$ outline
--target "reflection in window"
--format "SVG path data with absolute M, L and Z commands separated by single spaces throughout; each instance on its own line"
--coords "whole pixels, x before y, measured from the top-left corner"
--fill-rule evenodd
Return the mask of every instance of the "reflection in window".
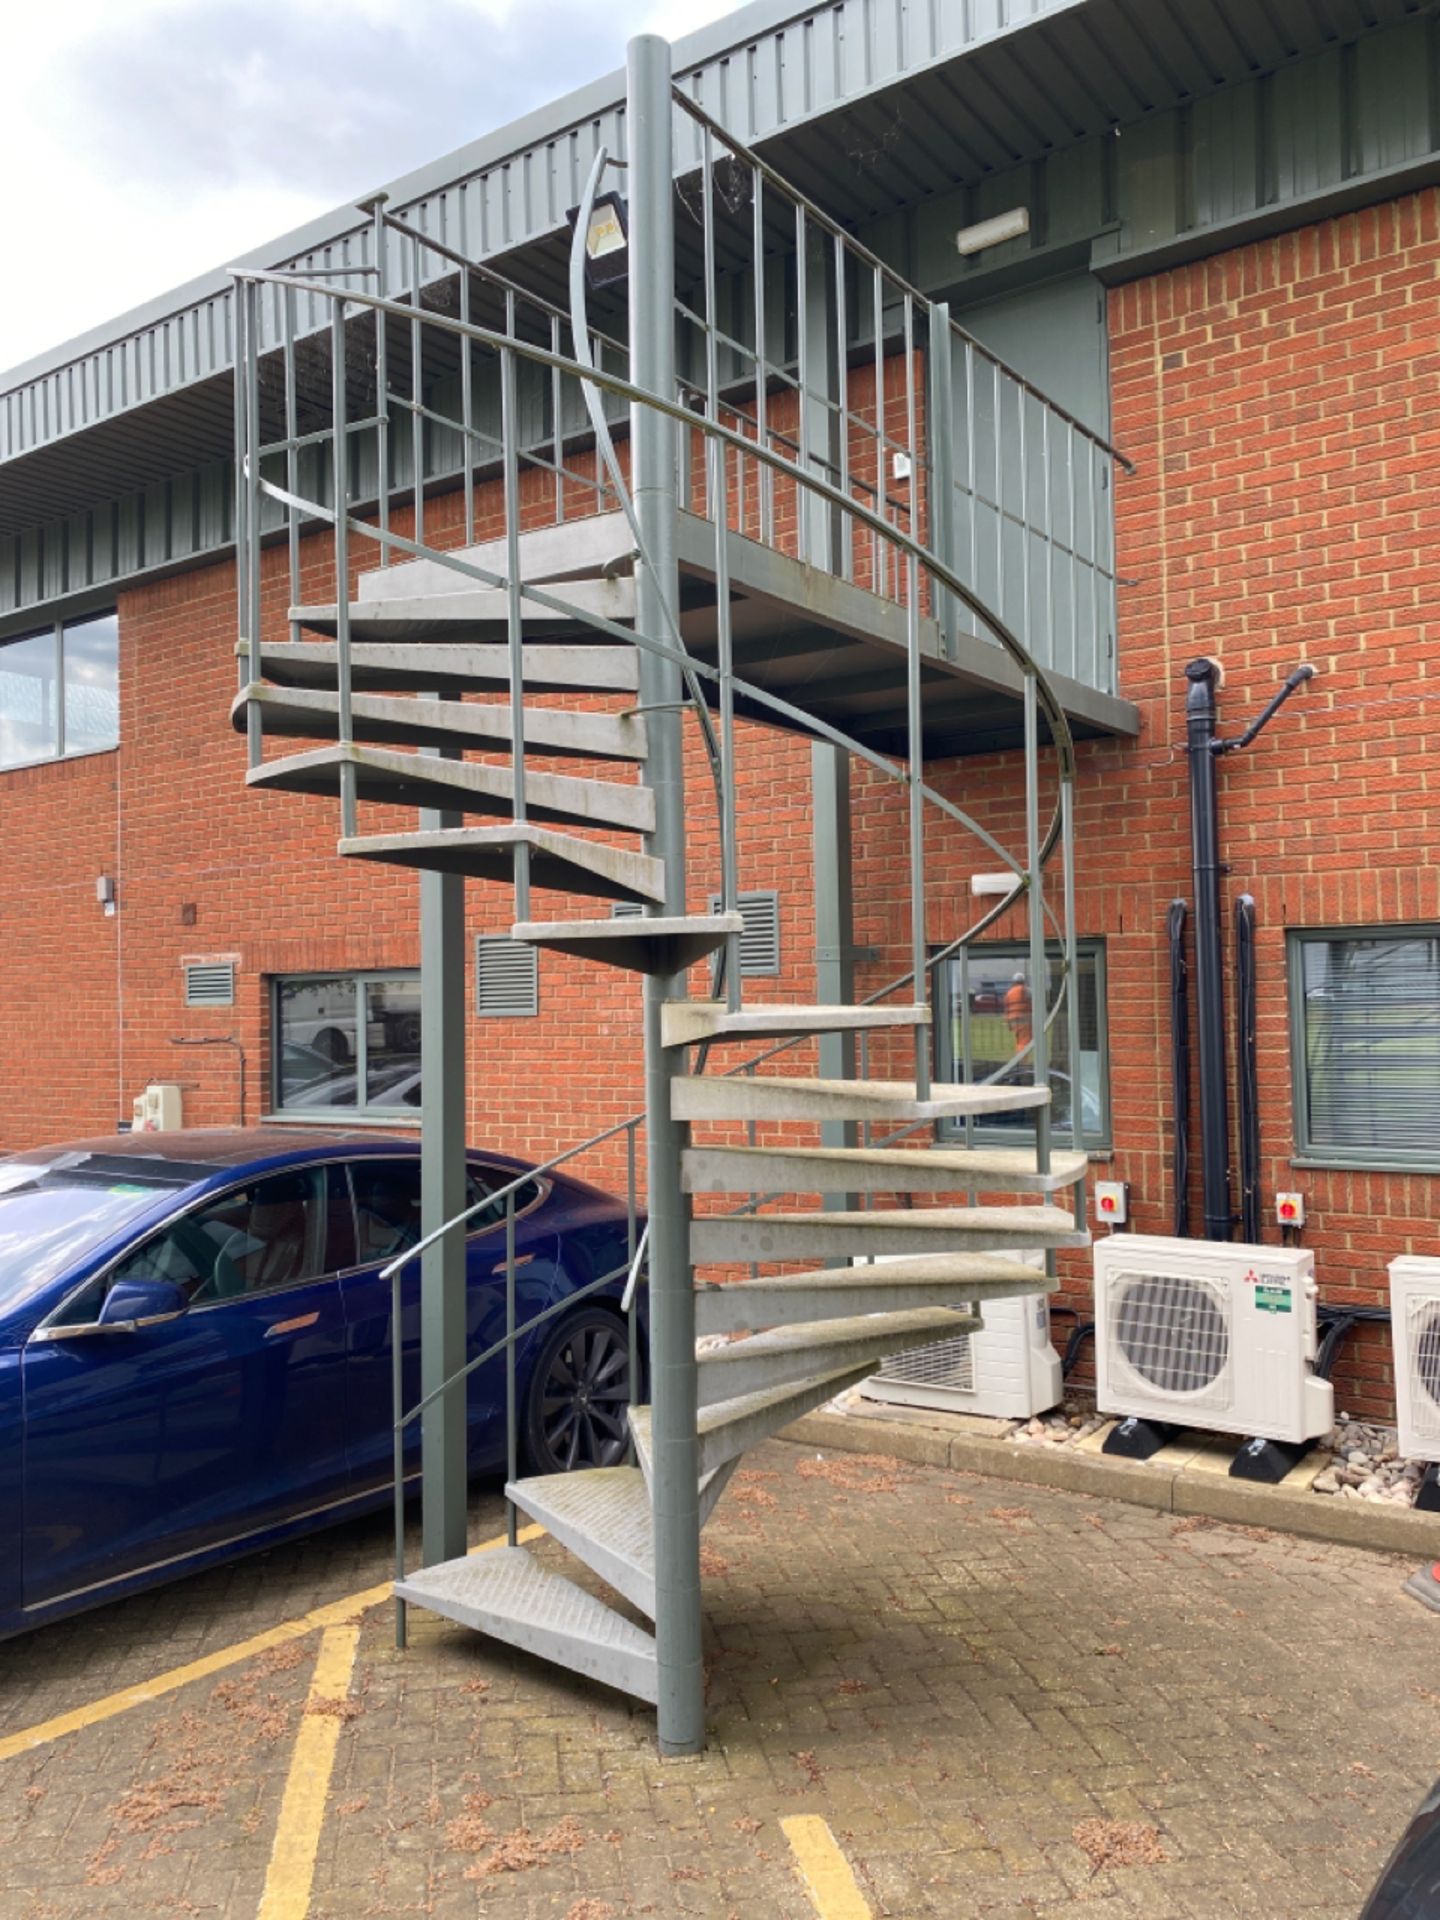
M 420 1109 L 420 994 L 418 973 L 294 976 L 273 982 L 274 1044 L 273 1090 L 275 1110 L 290 1113 L 365 1112 L 380 1117 L 418 1117 Z
M 945 1081 L 997 1079 L 1001 1084 L 1033 1084 L 1032 1043 L 1037 1012 L 1052 1003 L 1060 982 L 1061 955 L 1053 949 L 1047 956 L 1048 979 L 1035 996 L 1027 946 L 980 943 L 945 962 L 938 971 L 936 1029 L 938 1075 Z M 1079 1079 L 1084 1146 L 1092 1149 L 1111 1144 L 1111 1126 L 1105 1028 L 1105 987 L 1103 943 L 1081 942 L 1078 950 Z M 1053 1128 L 1056 1138 L 1070 1141 L 1075 1077 L 1071 1064 L 1068 1010 L 1064 1007 L 1049 1028 Z M 979 1129 L 1002 1132 L 1007 1139 L 1034 1138 L 1033 1114 L 1024 1110 L 986 1116 Z M 947 1123 L 948 1133 L 963 1133 L 964 1122 Z
M 54 625 L 41 632 L 0 643 L 0 770 L 114 748 L 118 743 L 118 621 L 114 612 Z

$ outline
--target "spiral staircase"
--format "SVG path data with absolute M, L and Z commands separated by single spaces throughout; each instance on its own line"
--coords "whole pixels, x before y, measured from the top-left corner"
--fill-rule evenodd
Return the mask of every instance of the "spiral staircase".
M 875 509 L 805 467 L 721 425 L 712 354 L 706 445 L 721 448 L 711 526 L 677 506 L 675 439 L 688 428 L 662 334 L 632 285 L 629 381 L 609 384 L 630 406 L 630 473 L 622 474 L 600 412 L 583 316 L 575 317 L 573 360 L 521 343 L 512 306 L 502 333 L 447 316 L 432 323 L 495 351 L 501 372 L 506 534 L 443 552 L 426 544 L 418 495 L 414 539 L 389 531 L 386 464 L 389 399 L 380 403 L 379 529 L 300 494 L 297 451 L 317 438 L 296 415 L 293 327 L 284 340 L 285 439 L 263 445 L 259 296 L 267 280 L 332 310 L 334 490 L 349 501 L 346 302 L 375 315 L 376 390 L 386 397 L 386 329 L 406 310 L 387 299 L 382 264 L 378 293 L 248 270 L 240 390 L 241 682 L 231 720 L 250 739 L 250 788 L 340 800 L 339 857 L 515 886 L 514 939 L 643 981 L 648 1150 L 650 1403 L 629 1410 L 634 1464 L 509 1480 L 506 1496 L 612 1592 L 563 1576 L 519 1545 L 405 1572 L 396 1597 L 658 1706 L 662 1750 L 693 1751 L 703 1740 L 699 1534 L 745 1452 L 905 1351 L 981 1328 L 984 1303 L 1055 1285 L 1021 1256 L 1084 1246 L 1084 1153 L 1050 1146 L 1044 1017 L 1036 1020 L 1033 1084 L 931 1082 L 922 835 L 925 688 L 952 699 L 965 688 L 921 630 L 921 588 L 969 608 L 1020 665 L 1025 687 L 1028 852 L 1011 901 L 1028 909 L 1033 952 L 1044 954 L 1040 868 L 1071 821 L 1067 722 L 1022 644 L 950 567 Z M 765 636 L 815 622 L 818 603 L 838 646 L 868 647 L 869 684 L 889 681 L 908 710 L 914 964 L 906 1003 L 743 1005 L 738 989 L 734 788 L 736 704 L 798 731 L 856 746 L 825 717 L 826 676 L 806 699 L 763 681 L 786 650 Z M 524 354 L 584 388 L 599 468 L 608 446 L 611 508 L 521 532 L 512 369 Z M 749 538 L 724 494 L 726 460 L 750 451 L 877 540 L 892 539 L 911 585 L 902 601 L 836 577 Z M 649 270 L 672 282 L 668 50 L 647 40 L 631 46 L 631 283 Z M 292 596 L 301 523 L 320 519 L 335 528 L 337 580 L 349 578 L 349 538 L 376 538 L 385 564 L 359 574 L 353 600 L 287 607 L 284 638 L 261 629 L 262 497 L 280 502 L 290 531 Z M 711 743 L 722 827 L 725 912 L 688 911 L 679 733 L 687 708 Z M 912 1079 L 730 1071 L 747 1048 L 834 1038 L 915 1049 Z M 915 1144 L 939 1122 L 971 1123 L 1031 1111 L 1033 1147 L 976 1145 L 972 1123 L 942 1148 Z M 1043 700 L 1065 786 L 1048 841 L 1039 829 L 1036 713 Z M 532 889 L 623 910 L 547 920 L 533 915 Z M 724 998 L 689 998 L 688 969 L 723 955 Z M 423 824 L 364 831 L 370 805 L 424 810 Z M 400 223 L 376 207 L 375 258 Z M 749 680 L 736 673 L 735 632 L 753 643 Z

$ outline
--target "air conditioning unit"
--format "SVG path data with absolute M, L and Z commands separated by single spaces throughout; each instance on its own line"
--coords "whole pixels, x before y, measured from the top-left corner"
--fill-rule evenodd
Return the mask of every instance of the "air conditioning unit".
M 1389 1265 L 1391 1318 L 1400 1451 L 1402 1457 L 1440 1462 L 1440 1259 L 1405 1256 L 1393 1260 Z
M 1062 1361 L 1051 1342 L 1048 1294 L 1042 1293 L 985 1301 L 982 1331 L 961 1335 L 888 1359 L 876 1375 L 861 1385 L 864 1397 L 894 1404 L 1007 1418 L 1029 1418 L 1056 1406 L 1063 1396 Z M 1015 1255 L 1044 1272 L 1044 1253 Z
M 1098 1411 L 1104 1413 L 1259 1437 L 1292 1445 L 1322 1436 L 1333 1426 L 1333 1388 L 1311 1370 L 1318 1344 L 1313 1254 L 1294 1249 L 1127 1235 L 1102 1239 L 1094 1248 Z

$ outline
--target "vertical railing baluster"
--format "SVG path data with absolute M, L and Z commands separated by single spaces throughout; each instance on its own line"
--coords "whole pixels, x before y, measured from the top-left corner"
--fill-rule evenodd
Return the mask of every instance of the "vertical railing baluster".
M 382 534 L 389 532 L 391 472 L 387 316 L 378 310 L 375 315 L 377 501 L 377 525 Z M 388 235 L 384 209 L 388 196 L 381 194 L 364 204 L 373 214 L 372 248 L 376 290 L 381 298 L 388 298 Z M 378 565 L 383 568 L 390 564 L 390 550 L 383 538 L 379 544 Z
M 1101 663 L 1100 609 L 1100 529 L 1098 473 L 1099 469 L 1093 442 L 1087 442 L 1087 458 L 1091 528 L 1091 635 L 1089 684 L 1099 687 Z M 1107 681 L 1104 690 L 1111 691 Z
M 281 289 L 282 324 L 283 330 L 282 349 L 286 454 L 286 487 L 291 496 L 286 509 L 289 638 L 293 644 L 302 640 L 301 627 L 294 614 L 302 598 L 300 582 L 300 514 L 294 502 L 299 494 L 298 407 L 296 385 L 295 350 L 296 324 L 294 287 L 287 286 Z
M 994 485 L 996 520 L 996 561 L 997 567 L 996 612 L 1003 621 L 1005 605 L 1005 578 L 1006 574 L 1004 474 L 1002 462 L 1002 392 L 999 367 L 992 361 L 992 431 L 994 447 Z
M 970 974 L 970 949 L 968 942 L 959 949 L 960 1033 L 961 1047 L 960 1078 L 961 1084 L 973 1084 L 974 1073 L 973 1037 Z M 964 1118 L 964 1139 L 967 1150 L 973 1150 L 976 1144 L 976 1119 L 974 1113 L 967 1113 Z M 968 1196 L 973 1205 L 977 1197 L 975 1189 L 971 1189 Z
M 475 483 L 474 479 L 473 392 L 472 342 L 467 334 L 461 341 L 461 409 L 462 419 L 461 454 L 463 465 L 463 488 L 465 543 L 469 547 L 476 542 Z M 459 307 L 462 326 L 470 325 L 471 309 L 470 274 L 466 268 L 459 271 Z
M 638 1239 L 637 1123 L 632 1120 L 626 1128 L 627 1272 L 634 1268 Z M 630 1297 L 626 1305 L 628 1385 L 628 1403 L 631 1408 L 639 1404 L 639 1352 L 637 1288 L 629 1289 Z M 633 1430 L 626 1421 L 626 1460 L 634 1462 Z
M 421 314 L 421 252 L 418 238 L 411 238 L 411 289 L 412 317 L 410 323 L 411 346 L 411 454 L 413 493 L 413 537 L 417 545 L 423 546 L 425 541 L 425 482 L 423 392 L 423 340 Z
M 903 327 L 902 342 L 905 365 L 906 457 L 909 463 L 907 531 L 912 540 L 920 541 L 919 516 L 917 508 L 920 468 L 920 450 L 918 432 L 917 385 L 915 374 L 915 322 L 913 297 L 907 291 L 902 302 Z
M 1069 597 L 1070 671 L 1078 677 L 1081 669 L 1079 599 L 1074 449 L 1075 441 L 1074 425 L 1067 427 L 1066 444 L 1066 483 L 1068 526 L 1068 542 L 1070 561 L 1070 588 Z
M 849 409 L 845 254 L 843 244 L 838 234 L 834 237 L 835 331 L 838 419 L 838 488 L 848 501 L 850 497 Z M 842 514 L 838 528 L 840 547 L 840 578 L 849 581 L 854 577 L 853 527 L 849 514 Z
M 795 210 L 798 409 L 799 466 L 803 474 L 810 472 L 810 397 L 809 374 L 808 299 L 809 265 L 807 255 L 807 223 L 803 207 L 797 203 Z M 809 558 L 809 511 L 810 497 L 807 490 L 796 482 L 797 555 L 803 562 Z
M 502 452 L 503 511 L 505 520 L 512 778 L 512 818 L 517 828 L 527 823 L 524 710 L 524 645 L 522 588 L 520 577 L 520 506 L 517 444 L 518 416 L 514 351 L 508 346 L 501 350 Z M 514 890 L 516 921 L 529 918 L 530 878 L 530 847 L 522 837 L 515 845 Z M 513 334 L 513 296 L 507 295 L 507 324 Z
M 927 967 L 924 849 L 924 772 L 925 760 L 921 688 L 921 594 L 919 562 L 913 552 L 907 556 L 906 585 L 907 642 L 907 717 L 909 796 L 909 847 L 913 986 L 916 1006 L 925 1004 Z M 919 457 L 915 365 L 914 301 L 910 293 L 905 292 L 902 309 L 905 364 L 906 434 L 907 456 L 910 464 L 908 530 L 911 541 L 918 540 L 916 505 Z M 931 1080 L 930 1029 L 923 1024 L 916 1027 L 914 1042 L 917 1098 L 927 1098 Z
M 402 1271 L 396 1270 L 391 1279 L 391 1350 L 393 1516 L 395 1581 L 402 1584 L 406 1575 L 404 1429 L 402 1424 L 404 1392 L 403 1347 L 403 1308 Z M 407 1643 L 407 1602 L 397 1593 L 395 1597 L 395 1642 L 397 1649 L 404 1650 Z
M 1032 668 L 1024 675 L 1024 739 L 1026 856 L 1033 1084 L 1049 1089 L 1048 1001 L 1043 896 L 1042 841 L 1039 822 L 1038 687 L 1036 671 Z M 1049 1102 L 1036 1108 L 1036 1170 L 1044 1175 L 1050 1171 L 1052 1118 Z M 1053 1271 L 1053 1253 L 1047 1256 L 1047 1271 Z
M 506 1329 L 506 1528 L 508 1545 L 514 1547 L 517 1543 L 517 1511 L 510 1490 L 518 1475 L 518 1443 L 516 1373 L 516 1233 L 515 1192 L 512 1188 L 506 1200 L 505 1253 L 506 1277 L 505 1302 Z
M 246 344 L 245 393 L 247 454 L 246 463 L 246 545 L 238 563 L 244 568 L 249 632 L 249 662 L 251 683 L 259 682 L 262 672 L 262 595 L 261 591 L 262 505 L 260 458 L 261 435 L 260 414 L 260 285 L 251 281 L 245 288 L 247 307 L 245 328 Z M 258 766 L 263 758 L 263 717 L 259 703 L 251 701 L 247 711 L 247 744 L 250 766 Z
M 875 392 L 875 436 L 876 454 L 875 509 L 882 521 L 888 522 L 886 467 L 887 462 L 883 327 L 884 299 L 882 274 L 877 266 L 873 273 L 873 372 Z M 884 598 L 888 587 L 890 548 L 878 533 L 873 540 L 874 551 L 872 591 Z
M 551 402 L 553 437 L 554 485 L 554 512 L 556 525 L 565 521 L 563 405 L 564 401 L 563 376 L 557 366 L 551 370 Z M 562 354 L 561 322 L 558 316 L 552 316 L 550 328 L 551 352 L 558 357 Z
M 753 277 L 756 381 L 755 409 L 757 426 L 757 446 L 768 447 L 768 385 L 766 347 L 767 333 L 764 252 L 764 176 L 752 167 L 753 230 Z M 774 507 L 773 472 L 767 463 L 760 461 L 758 474 L 759 510 L 758 537 L 763 544 L 774 545 Z
M 337 721 L 338 740 L 343 751 L 353 746 L 352 681 L 350 637 L 349 480 L 344 294 L 337 294 L 333 300 L 331 334 L 332 368 L 332 490 L 333 494 L 338 706 Z M 344 839 L 353 838 L 357 831 L 356 765 L 349 752 L 342 752 L 340 768 L 341 830 Z
M 1056 670 L 1060 662 L 1054 610 L 1054 535 L 1050 446 L 1050 409 L 1044 406 L 1041 412 L 1041 472 L 1044 500 L 1045 582 L 1045 618 L 1047 641 L 1047 658 L 1043 663 L 1049 670 Z
M 976 395 L 974 343 L 967 339 L 965 345 L 966 416 L 967 430 L 967 459 L 966 476 L 969 495 L 969 540 L 968 563 L 970 580 L 979 588 L 978 504 L 977 438 L 975 414 Z

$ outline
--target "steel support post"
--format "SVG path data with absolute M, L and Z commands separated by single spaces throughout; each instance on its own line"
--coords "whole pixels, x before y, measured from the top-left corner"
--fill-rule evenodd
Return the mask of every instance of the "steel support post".
M 661 1005 L 686 993 L 684 976 L 645 979 L 645 1044 L 651 1382 L 659 1741 L 662 1755 L 699 1752 L 705 1739 L 700 1587 L 695 1323 L 687 1206 L 680 1182 L 684 1128 L 671 1118 L 671 1088 L 681 1057 L 661 1047 Z M 627 51 L 627 115 L 630 252 L 629 301 L 631 380 L 637 388 L 671 399 L 675 377 L 672 115 L 670 49 L 667 41 L 649 34 L 630 41 Z M 660 414 L 637 404 L 630 419 L 634 502 L 649 563 L 636 564 L 637 629 L 668 638 L 664 608 L 679 605 L 675 552 L 676 476 L 673 428 Z M 675 663 L 640 650 L 640 704 L 649 711 L 646 781 L 655 794 L 657 823 L 650 850 L 665 862 L 665 914 L 686 912 L 681 676 Z
M 825 742 L 812 743 L 812 821 L 816 932 L 816 1000 L 823 1005 L 848 1005 L 854 1000 L 853 875 L 852 860 L 850 754 Z M 828 1079 L 852 1079 L 855 1073 L 855 1045 L 852 1033 L 823 1034 L 819 1042 L 819 1075 Z M 855 1122 L 825 1122 L 821 1128 L 821 1142 L 826 1146 L 853 1147 L 858 1143 Z M 848 1211 L 859 1205 L 855 1195 L 823 1195 L 822 1206 L 827 1210 Z
M 930 309 L 927 343 L 928 401 L 925 418 L 928 464 L 930 543 L 938 558 L 955 573 L 960 571 L 954 446 L 955 414 L 952 343 L 949 305 L 940 303 Z M 959 606 L 953 594 L 937 587 L 935 608 L 944 653 L 953 660 L 956 656 L 960 619 Z

